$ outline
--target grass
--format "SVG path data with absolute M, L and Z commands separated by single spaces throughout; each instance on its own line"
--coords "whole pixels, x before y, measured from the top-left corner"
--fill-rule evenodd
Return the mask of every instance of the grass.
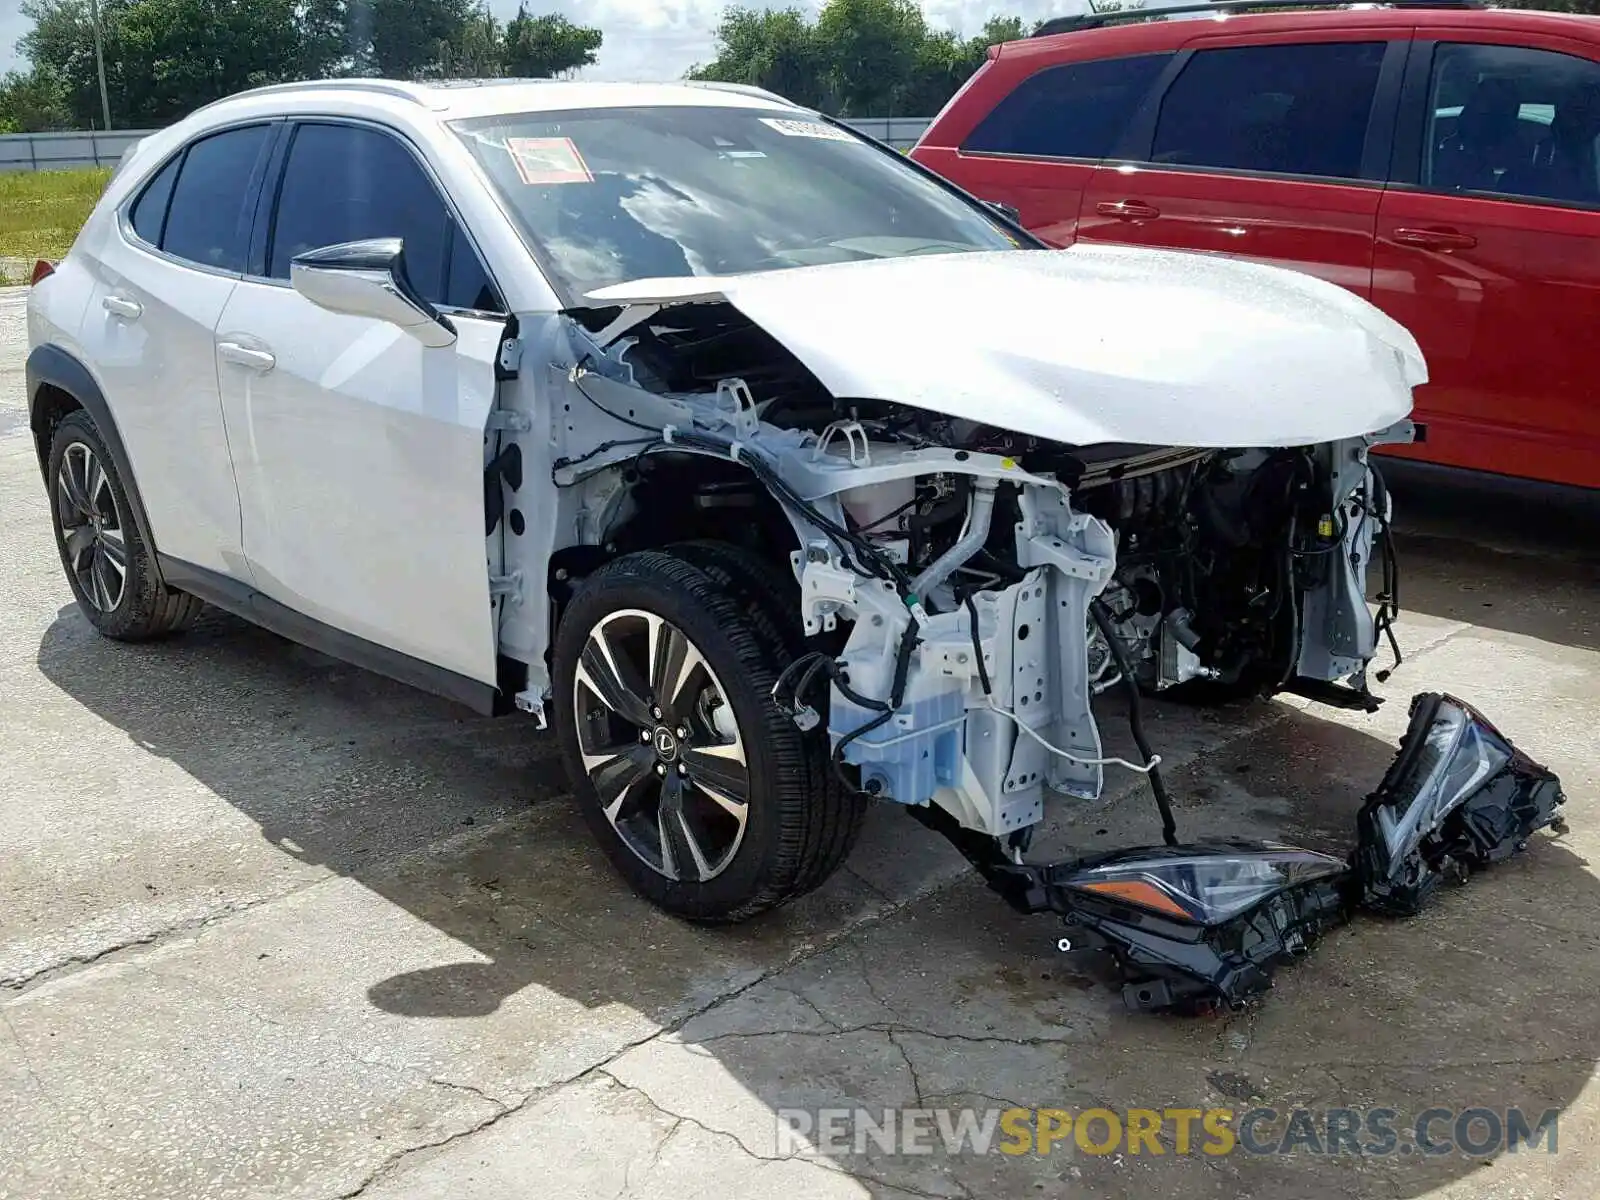
M 54 260 L 64 256 L 112 174 L 109 168 L 86 169 L 36 172 L 18 171 L 0 173 L 0 258 L 19 258 L 30 264 L 39 257 Z

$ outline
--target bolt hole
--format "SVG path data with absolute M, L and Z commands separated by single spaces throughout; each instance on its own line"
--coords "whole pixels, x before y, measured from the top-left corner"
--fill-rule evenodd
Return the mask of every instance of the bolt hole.
M 1029 625 L 1025 623 L 1018 628 L 1017 633 L 1017 637 L 1019 641 L 1026 641 L 1030 635 L 1031 630 Z

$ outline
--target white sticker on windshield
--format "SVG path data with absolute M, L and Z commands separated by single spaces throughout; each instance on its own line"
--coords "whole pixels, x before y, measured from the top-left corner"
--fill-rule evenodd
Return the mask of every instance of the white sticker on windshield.
M 572 139 L 567 137 L 511 137 L 506 139 L 506 148 L 511 155 L 522 182 L 528 185 L 537 185 L 593 182 L 593 177 Z
M 855 142 L 854 136 L 847 131 L 826 123 L 802 120 L 771 118 L 760 118 L 761 122 L 784 136 L 812 138 L 848 142 Z

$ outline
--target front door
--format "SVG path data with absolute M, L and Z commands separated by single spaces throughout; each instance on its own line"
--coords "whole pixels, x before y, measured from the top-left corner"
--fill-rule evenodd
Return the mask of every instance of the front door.
M 1130 131 L 1143 144 L 1127 147 L 1135 161 L 1105 162 L 1095 172 L 1081 203 L 1078 238 L 1226 254 L 1314 274 L 1365 296 L 1370 294 L 1374 228 L 1386 163 L 1380 81 L 1391 73 L 1397 81 L 1407 43 L 1386 41 L 1378 33 L 1340 32 L 1344 39 L 1221 45 L 1211 38 L 1200 42 L 1161 100 L 1149 127 Z
M 497 394 L 495 368 L 506 320 L 485 311 L 492 288 L 436 188 L 410 149 L 391 134 L 365 126 L 305 123 L 292 134 L 264 261 L 265 276 L 241 280 L 217 325 L 217 357 L 225 420 L 238 482 L 244 549 L 262 594 L 333 629 L 482 684 L 495 681 L 496 640 L 486 555 L 484 493 L 485 426 Z M 458 336 L 453 345 L 432 349 L 386 321 L 321 311 L 287 285 L 290 259 L 309 248 L 372 237 L 402 237 L 409 276 L 422 297 L 446 308 Z
M 1409 150 L 1379 211 L 1373 300 L 1414 333 L 1427 360 L 1431 382 L 1416 392 L 1417 415 L 1428 427 L 1427 444 L 1407 452 L 1452 465 L 1593 487 L 1600 486 L 1600 385 L 1596 379 L 1595 332 L 1600 326 L 1600 69 L 1581 45 L 1553 42 L 1545 48 L 1477 43 L 1442 39 L 1408 82 L 1401 145 Z

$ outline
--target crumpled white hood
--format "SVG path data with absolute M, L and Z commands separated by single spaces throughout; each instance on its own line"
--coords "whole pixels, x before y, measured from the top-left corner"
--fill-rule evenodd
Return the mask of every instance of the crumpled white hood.
M 668 304 L 725 299 L 787 348 L 837 397 L 893 401 L 1070 444 L 1114 442 L 1209 447 L 1284 446 L 1317 443 L 1374 432 L 1408 416 L 1412 389 L 1427 379 L 1418 344 L 1405 329 L 1370 304 L 1335 285 L 1292 271 L 1214 256 L 1111 246 L 1077 246 L 1066 250 L 966 253 L 876 260 L 730 276 L 641 280 L 589 292 L 590 301 L 606 304 Z

